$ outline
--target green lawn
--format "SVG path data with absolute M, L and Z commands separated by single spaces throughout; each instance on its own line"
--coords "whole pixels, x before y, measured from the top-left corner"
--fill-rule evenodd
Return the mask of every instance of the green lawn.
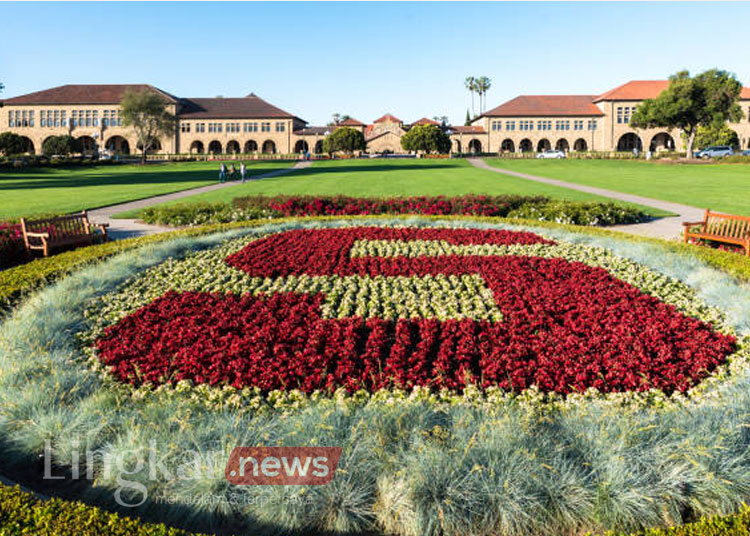
M 475 168 L 462 159 L 448 160 L 433 160 L 380 159 L 376 160 L 355 160 L 317 161 L 312 167 L 283 176 L 275 177 L 189 197 L 169 204 L 192 202 L 229 202 L 236 197 L 262 194 L 266 195 L 289 194 L 334 195 L 338 194 L 361 197 L 432 195 L 458 196 L 470 193 L 540 195 L 579 201 L 609 201 L 609 199 L 572 190 L 551 186 Z M 661 217 L 667 213 L 640 207 L 649 214 Z M 116 215 L 120 217 L 135 217 L 138 213 L 133 211 Z
M 20 171 L 0 171 L 0 220 L 16 219 L 20 217 L 44 214 L 58 214 L 115 204 L 197 187 L 218 181 L 218 162 L 185 162 L 144 165 L 97 166 L 81 168 L 36 168 Z M 291 166 L 294 162 L 258 161 L 247 164 L 249 174 L 255 175 Z
M 652 162 L 604 160 L 532 160 L 485 159 L 490 165 L 515 171 L 655 198 L 718 211 L 750 216 L 750 165 L 742 164 L 671 164 Z

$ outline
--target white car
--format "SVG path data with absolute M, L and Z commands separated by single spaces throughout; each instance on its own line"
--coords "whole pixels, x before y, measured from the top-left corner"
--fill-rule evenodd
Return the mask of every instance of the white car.
M 565 152 L 560 150 L 547 150 L 537 154 L 536 158 L 541 159 L 561 159 L 566 158 Z

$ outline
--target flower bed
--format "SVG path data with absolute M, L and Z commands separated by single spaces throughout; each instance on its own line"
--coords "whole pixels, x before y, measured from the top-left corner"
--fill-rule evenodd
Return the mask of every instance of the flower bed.
M 633 208 L 607 203 L 554 201 L 542 196 L 529 197 L 510 195 L 498 196 L 470 195 L 461 197 L 355 198 L 346 196 L 324 197 L 304 196 L 248 197 L 236 198 L 231 205 L 224 203 L 179 204 L 147 208 L 140 214 L 143 220 L 150 223 L 173 225 L 196 225 L 208 223 L 229 222 L 255 218 L 273 218 L 297 216 L 330 216 L 397 214 L 442 215 L 469 215 L 520 218 L 590 226 L 634 223 L 647 220 L 647 215 Z
M 25 262 L 27 257 L 23 240 L 20 224 L 15 224 L 4 222 L 0 222 L 0 268 L 7 268 Z
M 53 468 L 70 467 L 72 451 L 83 445 L 110 458 L 130 460 L 139 449 L 154 453 L 158 467 L 127 465 L 126 482 L 138 482 L 149 496 L 142 508 L 163 523 L 182 518 L 198 531 L 220 526 L 230 532 L 437 534 L 580 534 L 613 530 L 627 533 L 735 511 L 750 498 L 750 440 L 746 410 L 750 402 L 750 291 L 729 277 L 655 242 L 631 242 L 609 233 L 582 234 L 559 229 L 461 221 L 369 220 L 284 222 L 212 237 L 185 238 L 127 253 L 64 279 L 21 306 L 0 328 L 0 431 L 7 447 L 4 463 L 18 471 L 35 471 L 46 440 L 52 443 Z M 524 391 L 454 374 L 462 364 L 484 366 L 470 351 L 492 343 L 486 333 L 511 335 L 517 328 L 536 341 L 517 362 L 548 345 L 575 358 L 541 363 L 553 378 L 619 355 L 635 356 L 629 363 L 606 362 L 624 390 L 631 371 L 633 390 L 611 392 L 545 389 L 544 378 L 532 375 Z M 329 486 L 228 486 L 222 461 L 236 445 L 336 445 L 344 448 L 338 472 Z M 117 352 L 140 345 L 142 355 L 169 355 L 171 370 L 157 360 L 132 367 L 132 374 L 120 377 L 91 345 L 100 340 L 118 346 L 110 334 L 119 329 L 131 341 Z M 97 456 L 88 498 L 109 504 L 123 474 L 104 470 Z M 262 347 L 269 331 L 278 334 L 258 363 L 257 375 L 242 376 L 248 362 L 242 348 Z M 444 332 L 460 337 L 471 327 L 476 342 L 440 347 Z M 328 339 L 340 341 L 335 363 L 315 353 Z M 304 344 L 310 319 L 318 323 L 320 345 Z M 187 501 L 202 491 L 227 501 L 205 505 Z M 217 456 L 218 468 L 186 458 L 187 452 Z M 385 332 L 385 345 L 372 344 L 368 324 Z M 361 344 L 351 344 L 351 325 L 369 334 Z M 621 330 L 615 338 L 596 331 L 599 325 Z M 430 337 L 442 354 L 418 346 Z M 186 468 L 207 466 L 206 473 L 181 475 Z M 131 485 L 127 499 L 134 504 L 141 495 Z M 178 381 L 175 375 L 197 373 L 204 377 Z M 611 351 L 586 354 L 590 345 Z M 179 507 L 159 500 L 174 496 Z M 155 329 L 164 335 L 145 341 Z M 429 370 L 451 370 L 441 377 Z M 501 345 L 493 358 L 510 349 Z
M 138 385 L 180 381 L 259 388 L 263 391 L 298 389 L 303 392 L 364 389 L 372 391 L 390 387 L 463 390 L 467 384 L 521 391 L 531 386 L 561 394 L 595 388 L 603 392 L 656 389 L 686 391 L 720 365 L 735 348 L 735 338 L 715 332 L 708 323 L 691 318 L 615 277 L 602 268 L 563 259 L 521 255 L 523 247 L 545 248 L 556 243 L 527 232 L 363 227 L 347 229 L 285 231 L 255 241 L 225 259 L 226 265 L 255 279 L 254 293 L 230 294 L 180 289 L 180 285 L 106 328 L 95 343 L 99 356 L 120 380 Z M 274 283 L 295 275 L 291 288 L 273 292 Z M 203 265 L 199 268 L 226 280 L 217 267 Z M 247 290 L 233 283 L 218 291 Z

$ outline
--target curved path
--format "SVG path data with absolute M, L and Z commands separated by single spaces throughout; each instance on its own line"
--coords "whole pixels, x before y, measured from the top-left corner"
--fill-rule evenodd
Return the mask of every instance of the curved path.
M 174 228 L 156 225 L 145 224 L 134 219 L 111 219 L 114 214 L 132 210 L 137 210 L 167 202 L 195 195 L 220 189 L 232 187 L 241 184 L 238 180 L 229 182 L 212 184 L 205 186 L 171 193 L 88 211 L 89 219 L 96 223 L 109 223 L 109 229 L 108 233 L 112 239 L 119 239 L 174 230 Z M 299 161 L 292 167 L 274 171 L 256 176 L 248 180 L 257 180 L 287 174 L 310 166 L 313 161 Z
M 485 170 L 560 187 L 584 192 L 614 199 L 620 201 L 642 205 L 678 214 L 678 216 L 657 219 L 646 223 L 612 226 L 606 228 L 644 236 L 671 239 L 680 239 L 682 230 L 682 222 L 690 222 L 702 221 L 704 214 L 704 209 L 676 203 L 600 188 L 577 184 L 523 173 L 491 166 L 481 159 L 477 158 L 468 158 L 468 162 L 478 168 Z

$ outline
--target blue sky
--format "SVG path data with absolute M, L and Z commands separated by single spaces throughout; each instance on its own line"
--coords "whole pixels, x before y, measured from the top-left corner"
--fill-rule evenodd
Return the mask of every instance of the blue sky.
M 745 85 L 750 85 L 750 57 L 746 51 L 750 3 L 557 3 L 392 3 L 239 3 L 133 3 L 2 3 L 0 7 L 0 78 L 6 87 L 3 98 L 67 83 L 149 83 L 180 96 L 241 96 L 252 92 L 314 124 L 325 124 L 334 112 L 346 113 L 368 123 L 388 111 L 408 122 L 424 116 L 448 115 L 453 123 L 462 123 L 471 101 L 462 83 L 467 75 L 488 75 L 494 84 L 488 95 L 488 108 L 520 94 L 600 93 L 631 79 L 658 79 L 684 68 L 695 71 L 717 66 L 734 72 Z

